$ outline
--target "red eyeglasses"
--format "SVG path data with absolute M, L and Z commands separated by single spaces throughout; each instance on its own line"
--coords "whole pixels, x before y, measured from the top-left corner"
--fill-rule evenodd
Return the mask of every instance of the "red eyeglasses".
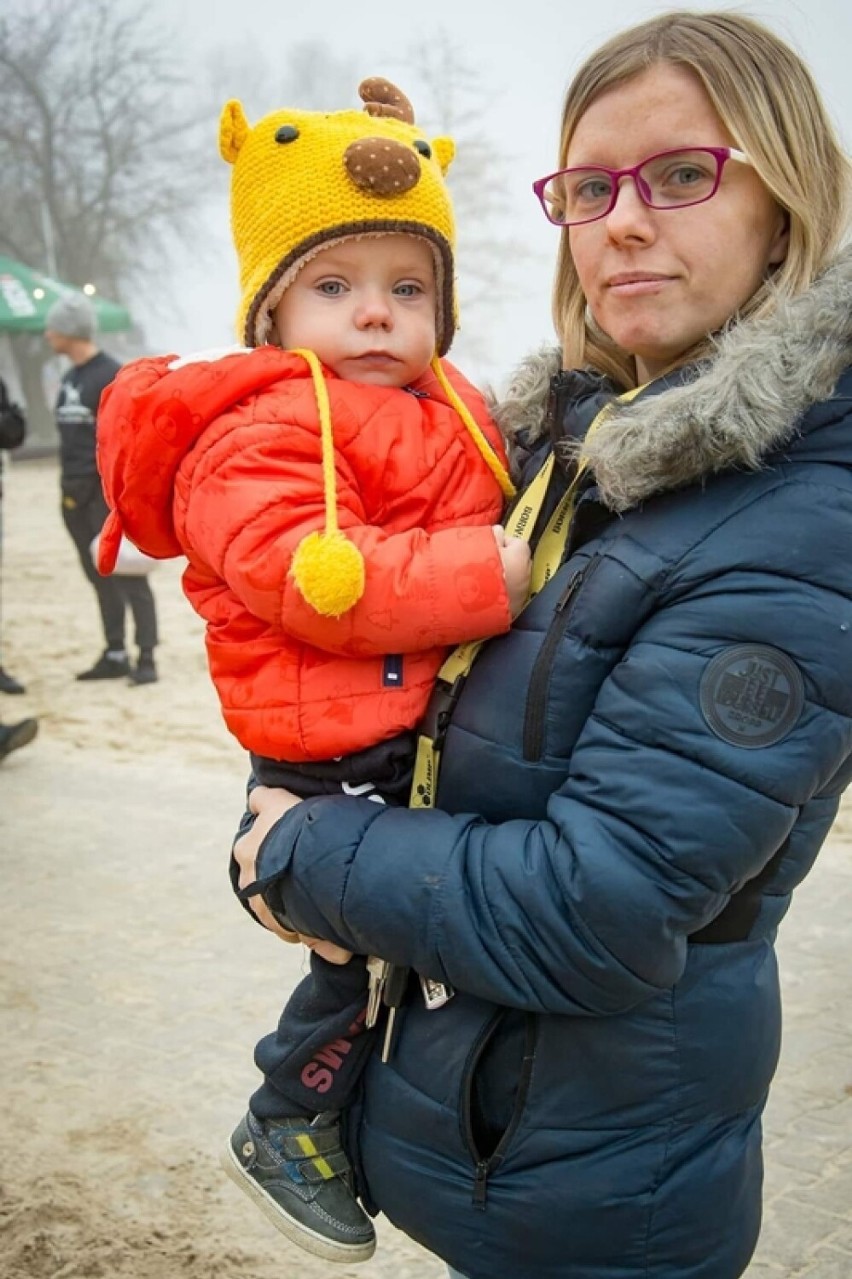
M 533 189 L 549 221 L 558 226 L 574 226 L 597 220 L 608 215 L 617 203 L 622 178 L 632 178 L 641 199 L 648 207 L 659 210 L 679 209 L 703 203 L 716 195 L 726 161 L 731 160 L 746 164 L 751 163 L 744 152 L 730 147 L 691 147 L 656 153 L 631 168 L 615 170 L 602 166 L 587 166 L 564 169 L 533 182 Z

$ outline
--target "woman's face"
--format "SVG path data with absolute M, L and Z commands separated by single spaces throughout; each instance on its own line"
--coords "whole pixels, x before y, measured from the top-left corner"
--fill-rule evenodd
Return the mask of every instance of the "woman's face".
M 616 205 L 606 217 L 568 230 L 571 251 L 582 288 L 595 321 L 619 347 L 635 357 L 640 381 L 648 381 L 674 364 L 698 341 L 721 328 L 759 287 L 772 264 L 783 262 L 787 249 L 786 218 L 750 165 L 728 160 L 717 193 L 707 202 L 682 209 L 654 210 L 642 203 L 632 178 L 622 178 Z M 599 164 L 615 169 L 630 167 L 658 152 L 686 147 L 734 145 L 697 77 L 685 68 L 662 63 L 600 96 L 582 116 L 571 141 L 564 167 Z

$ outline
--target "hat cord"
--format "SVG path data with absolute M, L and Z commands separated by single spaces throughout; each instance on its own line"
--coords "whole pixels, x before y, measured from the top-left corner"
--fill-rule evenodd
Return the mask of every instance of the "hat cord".
M 449 381 L 437 354 L 431 362 L 430 366 L 451 405 L 459 415 L 487 465 L 497 481 L 504 495 L 509 498 L 515 496 L 516 490 L 509 476 L 492 447 L 471 413 Z

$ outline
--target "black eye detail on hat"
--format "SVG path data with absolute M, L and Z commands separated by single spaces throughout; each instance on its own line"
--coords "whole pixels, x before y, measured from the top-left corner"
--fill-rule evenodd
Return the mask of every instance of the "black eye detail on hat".
M 275 134 L 275 141 L 283 144 L 291 142 L 295 140 L 299 137 L 299 131 L 297 127 L 288 124 L 280 127 Z
M 432 152 L 430 145 L 426 141 L 418 139 L 413 144 L 415 149 L 427 159 L 431 158 Z

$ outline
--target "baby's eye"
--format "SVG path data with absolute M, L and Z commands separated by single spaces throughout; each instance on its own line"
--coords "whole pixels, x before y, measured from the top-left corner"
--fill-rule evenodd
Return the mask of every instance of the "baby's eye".
M 344 286 L 341 280 L 322 280 L 317 283 L 316 288 L 322 295 L 331 297 L 340 295 L 344 290 Z
M 404 297 L 413 297 L 421 294 L 423 290 L 421 285 L 412 281 L 406 281 L 395 286 L 394 291 L 396 295 Z

